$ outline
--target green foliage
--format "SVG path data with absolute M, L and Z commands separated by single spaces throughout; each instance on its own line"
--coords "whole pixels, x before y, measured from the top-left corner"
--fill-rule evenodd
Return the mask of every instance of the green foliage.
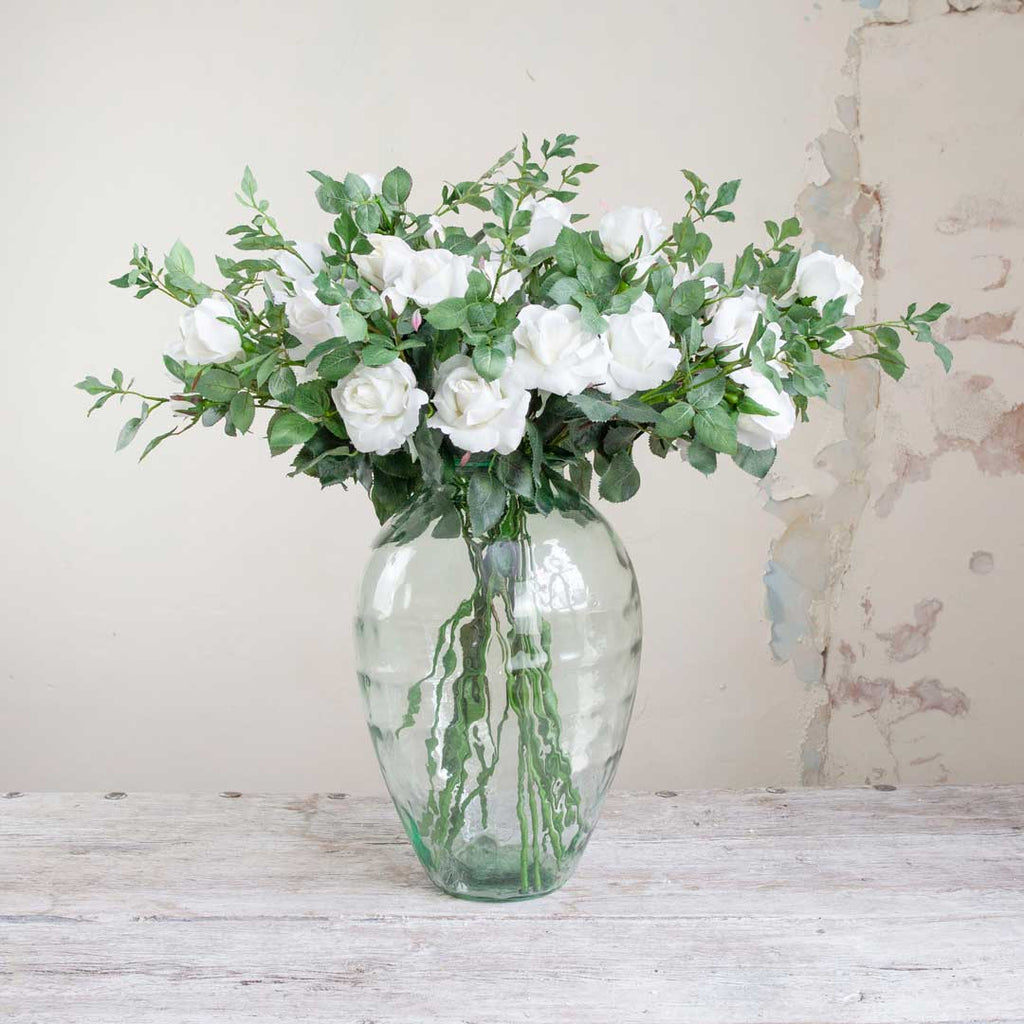
M 107 382 L 90 374 L 75 385 L 93 399 L 89 412 L 130 399 L 142 408 L 119 429 L 117 449 L 128 447 L 157 411 L 173 414 L 172 427 L 154 435 L 141 450 L 144 458 L 167 439 L 202 424 L 235 437 L 265 430 L 272 455 L 292 451 L 291 474 L 315 478 L 322 487 L 357 484 L 366 489 L 381 521 L 394 517 L 408 536 L 428 525 L 407 511 L 410 495 L 427 486 L 439 495 L 435 531 L 499 536 L 516 508 L 577 510 L 596 473 L 602 499 L 621 502 L 635 495 L 641 482 L 632 451 L 639 440 L 661 459 L 676 450 L 702 475 L 716 471 L 719 453 L 756 478 L 770 472 L 776 449 L 754 449 L 738 442 L 737 423 L 742 416 L 770 417 L 777 413 L 763 393 L 755 401 L 737 371 L 760 373 L 805 420 L 812 401 L 826 396 L 832 360 L 870 360 L 896 381 L 908 371 L 901 343 L 908 336 L 930 347 L 948 371 L 952 353 L 933 333 L 933 325 L 950 308 L 943 302 L 874 324 L 848 324 L 843 297 L 823 304 L 794 296 L 801 227 L 796 217 L 764 222 L 767 239 L 740 247 L 728 272 L 713 254 L 707 224 L 732 221 L 739 180 L 712 185 L 684 170 L 683 204 L 651 267 L 609 258 L 595 225 L 574 212 L 548 247 L 527 252 L 521 243 L 533 225 L 533 202 L 549 198 L 569 204 L 596 164 L 576 156 L 577 136 L 562 133 L 533 148 L 526 137 L 477 176 L 443 184 L 438 203 L 428 213 L 409 208 L 413 178 L 401 165 L 387 171 L 376 194 L 359 174 L 312 171 L 316 202 L 327 215 L 325 255 L 312 268 L 271 211 L 249 166 L 244 169 L 236 196 L 245 218 L 226 232 L 237 253 L 215 257 L 220 283 L 202 281 L 192 251 L 176 240 L 158 266 L 144 246 L 134 245 L 127 271 L 110 283 L 141 298 L 159 291 L 187 311 L 212 296 L 229 300 L 242 344 L 238 356 L 215 365 L 191 365 L 178 353 L 164 356 L 170 394 L 148 394 L 116 368 Z M 337 383 L 365 368 L 407 364 L 419 388 L 432 396 L 439 364 L 452 355 L 466 355 L 484 382 L 506 382 L 515 363 L 518 316 L 525 303 L 574 305 L 585 331 L 602 334 L 610 316 L 627 314 L 644 294 L 663 318 L 681 359 L 670 379 L 622 400 L 612 399 L 596 385 L 569 397 L 533 392 L 521 443 L 511 454 L 465 452 L 429 424 L 433 411 L 425 405 L 413 435 L 386 456 L 358 451 L 336 404 Z M 411 301 L 399 312 L 362 264 L 377 233 L 401 237 L 415 251 L 439 245 L 468 261 L 466 293 L 419 307 Z M 717 348 L 705 343 L 705 332 L 720 303 L 742 294 L 746 287 L 760 291 L 763 311 L 748 339 Z M 302 285 L 329 309 L 334 336 L 310 345 L 299 323 L 290 331 L 289 301 Z M 455 222 L 468 207 L 474 211 L 471 228 Z M 846 348 L 848 332 L 858 345 Z

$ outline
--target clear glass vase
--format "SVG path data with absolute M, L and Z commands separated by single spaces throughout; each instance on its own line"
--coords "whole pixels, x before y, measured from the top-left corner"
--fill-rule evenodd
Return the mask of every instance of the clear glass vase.
M 541 514 L 514 498 L 500 525 L 481 539 L 472 535 L 466 509 L 458 497 L 425 490 L 387 524 L 377 538 L 361 582 L 356 623 L 357 667 L 371 735 L 388 789 L 416 852 L 433 882 L 450 895 L 481 900 L 520 900 L 554 891 L 570 877 L 593 831 L 625 741 L 638 679 L 642 631 L 639 592 L 629 556 L 605 519 L 579 495 L 570 508 Z

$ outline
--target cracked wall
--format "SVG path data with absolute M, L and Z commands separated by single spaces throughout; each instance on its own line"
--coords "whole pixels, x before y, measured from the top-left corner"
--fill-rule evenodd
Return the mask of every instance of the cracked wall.
M 870 281 L 866 307 L 889 314 L 904 297 L 948 300 L 955 308 L 939 333 L 956 357 L 948 379 L 924 351 L 909 353 L 911 370 L 899 386 L 858 364 L 832 399 L 842 412 L 843 438 L 826 440 L 816 456 L 832 477 L 827 487 L 795 496 L 776 496 L 776 479 L 767 481 L 768 507 L 785 522 L 765 575 L 775 656 L 787 660 L 815 696 L 816 706 L 803 731 L 801 781 L 812 784 L 1019 780 L 1024 774 L 1024 746 L 1017 735 L 1024 718 L 1024 678 L 1014 644 L 1024 557 L 1024 419 L 1021 340 L 1014 333 L 1024 290 L 1024 218 L 1019 171 L 1024 157 L 1020 48 L 1024 43 L 1024 19 L 1019 2 L 888 2 L 859 4 L 867 13 L 847 43 L 849 94 L 836 99 L 836 122 L 811 144 L 820 171 L 800 196 L 798 211 L 818 245 L 854 256 Z

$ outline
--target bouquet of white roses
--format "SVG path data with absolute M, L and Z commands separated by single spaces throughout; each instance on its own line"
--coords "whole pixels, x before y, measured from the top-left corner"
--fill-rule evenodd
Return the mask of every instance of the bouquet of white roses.
M 861 297 L 863 277 L 845 258 L 817 251 L 802 255 L 791 242 L 801 232 L 796 218 L 766 223 L 767 241 L 746 246 L 730 270 L 711 260 L 712 241 L 702 228 L 708 220 L 731 221 L 738 180 L 711 189 L 698 175 L 685 170 L 684 212 L 669 224 L 654 209 L 630 206 L 611 211 L 590 228 L 585 214 L 571 212 L 581 179 L 597 165 L 575 161 L 575 136 L 561 135 L 532 152 L 526 138 L 478 178 L 442 187 L 440 202 L 430 214 L 410 211 L 411 175 L 399 166 L 382 177 L 313 173 L 319 206 L 334 219 L 324 245 L 291 240 L 271 214 L 247 167 L 237 197 L 253 216 L 228 231 L 241 258 L 217 257 L 221 284 L 198 281 L 191 252 L 178 241 L 158 269 L 145 248 L 136 245 L 129 272 L 111 283 L 144 296 L 159 291 L 184 305 L 179 337 L 166 349 L 164 364 L 179 384 L 170 395 L 141 394 L 115 369 L 108 384 L 91 375 L 76 386 L 97 397 L 94 408 L 131 395 L 142 399 L 141 411 L 123 426 L 117 445 L 124 448 L 156 410 L 168 409 L 180 423 L 150 439 L 143 456 L 167 438 L 221 422 L 228 437 L 249 433 L 264 410 L 271 454 L 297 449 L 292 470 L 328 485 L 356 481 L 367 488 L 380 520 L 386 520 L 423 486 L 445 488 L 462 498 L 474 533 L 497 526 L 512 500 L 543 512 L 588 492 L 596 471 L 600 496 L 614 502 L 632 498 L 640 484 L 631 449 L 642 437 L 658 457 L 678 448 L 701 473 L 712 473 L 721 454 L 759 478 L 771 468 L 777 446 L 807 414 L 808 400 L 827 394 L 826 368 L 835 359 L 874 359 L 896 380 L 906 369 L 899 347 L 901 330 L 931 345 L 948 369 L 951 353 L 931 335 L 930 325 L 949 307 L 941 303 L 882 323 L 849 324 Z M 482 223 L 472 229 L 454 219 L 466 206 L 482 212 Z
M 826 369 L 834 360 L 874 358 L 896 380 L 904 373 L 900 330 L 930 344 L 948 368 L 951 354 L 930 334 L 944 304 L 881 323 L 851 325 L 864 281 L 843 257 L 795 249 L 798 221 L 766 222 L 767 241 L 745 247 L 729 273 L 712 256 L 706 221 L 731 221 L 737 180 L 712 189 L 687 170 L 683 213 L 670 224 L 651 208 L 626 207 L 607 213 L 593 228 L 569 206 L 593 164 L 575 160 L 575 136 L 561 135 L 532 154 L 526 138 L 478 178 L 445 186 L 432 214 L 410 211 L 411 177 L 401 166 L 383 176 L 314 174 L 318 204 L 334 219 L 324 245 L 292 241 L 279 225 L 246 168 L 238 197 L 252 218 L 228 230 L 242 258 L 217 257 L 221 285 L 199 281 L 189 249 L 176 242 L 160 268 L 137 246 L 128 273 L 112 282 L 141 296 L 161 292 L 184 305 L 179 335 L 163 357 L 178 386 L 169 395 L 142 394 L 115 369 L 109 384 L 89 376 L 77 386 L 98 397 L 93 408 L 134 395 L 143 406 L 122 428 L 117 447 L 126 447 L 156 410 L 167 409 L 179 422 L 148 441 L 142 457 L 167 438 L 221 422 L 228 437 L 249 433 L 263 412 L 271 454 L 293 451 L 293 473 L 366 488 L 385 529 L 375 544 L 357 617 L 358 672 L 375 748 L 406 830 L 431 877 L 447 891 L 494 900 L 543 893 L 562 884 L 585 847 L 622 748 L 639 670 L 640 605 L 629 558 L 585 498 L 596 472 L 600 496 L 620 502 L 636 494 L 640 481 L 631 451 L 641 437 L 660 458 L 677 448 L 695 469 L 710 475 L 722 454 L 756 477 L 769 472 L 777 446 L 827 389 Z M 553 548 L 534 538 L 567 523 L 580 528 Z M 422 543 L 421 557 L 390 558 L 395 545 Z M 473 207 L 474 227 L 455 217 Z

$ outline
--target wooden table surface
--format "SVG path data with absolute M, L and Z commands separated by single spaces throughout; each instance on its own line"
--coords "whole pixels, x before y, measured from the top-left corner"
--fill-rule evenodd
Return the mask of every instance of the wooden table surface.
M 491 906 L 454 900 L 432 889 L 415 860 L 389 803 L 334 795 L 7 794 L 0 802 L 0 1019 L 6 1024 L 146 1024 L 150 1022 L 437 1022 L 484 1024 L 599 1022 L 610 1024 L 761 1021 L 852 1022 L 1024 1021 L 1024 786 L 1007 787 L 660 793 L 613 796 L 577 875 L 561 892 L 532 902 Z

